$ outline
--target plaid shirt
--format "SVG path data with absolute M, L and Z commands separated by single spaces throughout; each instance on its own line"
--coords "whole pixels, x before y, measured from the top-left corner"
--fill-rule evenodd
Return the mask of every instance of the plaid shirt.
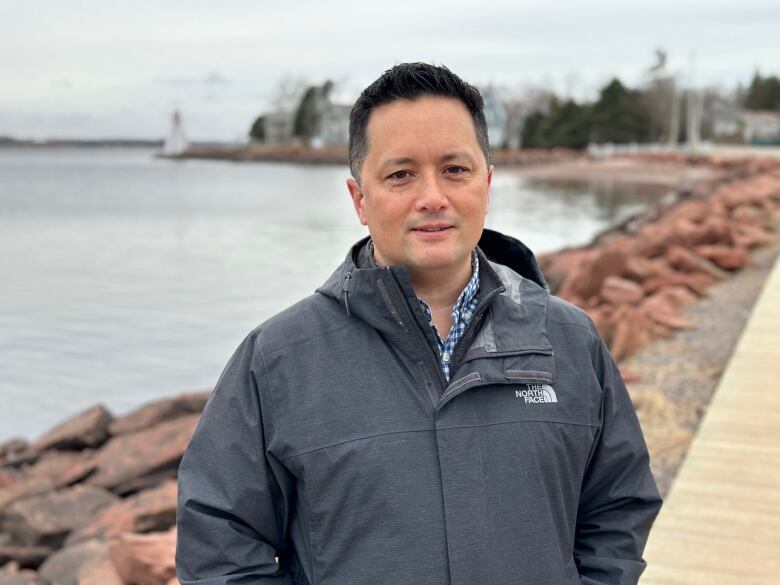
M 455 348 L 463 336 L 466 328 L 470 322 L 477 304 L 477 295 L 480 286 L 479 275 L 479 263 L 477 254 L 475 249 L 472 253 L 472 276 L 453 306 L 452 311 L 453 324 L 446 339 L 442 338 L 433 322 L 431 310 L 423 300 L 417 297 L 424 314 L 435 334 L 438 344 L 441 367 L 447 381 L 450 382 L 451 370 L 451 362 Z M 370 263 L 375 266 L 373 243 L 370 239 L 368 245 L 368 258 Z
M 450 382 L 451 370 L 451 362 L 456 346 L 463 336 L 466 328 L 470 322 L 477 304 L 477 294 L 480 285 L 479 276 L 479 263 L 477 253 L 472 251 L 472 274 L 471 278 L 453 306 L 451 314 L 453 319 L 453 323 L 446 340 L 441 337 L 433 321 L 431 310 L 425 302 L 418 297 L 422 310 L 437 337 L 440 359 L 440 364 L 447 381 Z

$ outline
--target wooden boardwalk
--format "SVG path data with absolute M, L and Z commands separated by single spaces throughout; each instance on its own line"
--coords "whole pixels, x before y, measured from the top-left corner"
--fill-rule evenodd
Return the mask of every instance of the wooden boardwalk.
M 651 532 L 645 555 L 649 567 L 639 583 L 647 585 L 780 585 L 780 263 L 779 259 L 771 272 L 720 382 L 687 456 Z

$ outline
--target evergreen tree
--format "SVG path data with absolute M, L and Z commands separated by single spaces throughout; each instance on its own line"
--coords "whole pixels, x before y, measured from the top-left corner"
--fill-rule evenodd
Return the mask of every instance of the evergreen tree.
M 602 89 L 598 100 L 594 105 L 592 110 L 593 132 L 593 141 L 601 143 L 618 143 L 647 142 L 651 132 L 651 119 L 642 102 L 641 95 L 637 92 L 626 88 L 616 77 Z
M 261 115 L 255 120 L 250 129 L 249 135 L 252 140 L 259 142 L 264 142 L 266 138 L 265 121 L 266 123 L 265 116 Z
M 751 110 L 769 110 L 780 111 L 780 78 L 773 76 L 764 78 L 757 72 L 756 72 L 744 98 L 744 107 Z

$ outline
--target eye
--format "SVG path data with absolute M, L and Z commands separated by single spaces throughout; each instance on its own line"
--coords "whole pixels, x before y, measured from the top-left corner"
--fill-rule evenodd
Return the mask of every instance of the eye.
M 388 179 L 397 180 L 403 180 L 408 178 L 412 175 L 408 171 L 402 170 L 393 173 L 388 176 Z
M 467 171 L 464 167 L 454 165 L 446 167 L 446 172 L 449 174 L 461 174 Z

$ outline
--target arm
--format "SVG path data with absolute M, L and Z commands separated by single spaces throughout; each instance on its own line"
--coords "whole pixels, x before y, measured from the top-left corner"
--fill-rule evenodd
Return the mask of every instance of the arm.
M 267 455 L 263 413 L 258 386 L 265 383 L 264 375 L 255 376 L 253 370 L 256 342 L 254 335 L 250 335 L 239 347 L 224 370 L 195 430 L 180 465 L 178 479 L 177 543 L 176 558 L 177 575 L 182 585 L 220 585 L 244 583 L 290 585 L 291 579 L 275 560 L 277 556 L 283 559 L 294 484 L 291 479 L 283 475 L 279 465 L 272 465 Z
M 602 388 L 601 427 L 593 446 L 583 480 L 580 498 L 574 547 L 574 555 L 583 585 L 636 585 L 645 566 L 642 555 L 650 527 L 661 506 L 661 499 L 650 470 L 648 453 L 632 403 L 616 365 L 592 323 L 591 330 L 594 337 L 593 350 L 594 368 Z

